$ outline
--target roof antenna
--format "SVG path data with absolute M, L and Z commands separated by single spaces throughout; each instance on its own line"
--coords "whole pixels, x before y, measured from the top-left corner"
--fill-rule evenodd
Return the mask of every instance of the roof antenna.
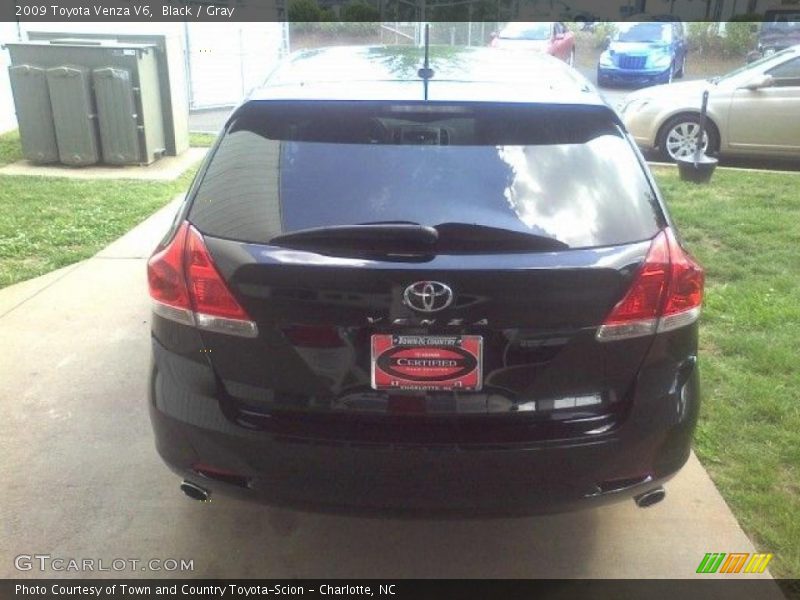
M 429 59 L 429 29 L 430 25 L 426 23 L 424 34 L 424 47 L 425 51 L 423 67 L 418 70 L 418 76 L 423 80 L 424 90 L 424 100 L 428 101 L 428 82 L 435 75 L 434 70 L 430 68 Z

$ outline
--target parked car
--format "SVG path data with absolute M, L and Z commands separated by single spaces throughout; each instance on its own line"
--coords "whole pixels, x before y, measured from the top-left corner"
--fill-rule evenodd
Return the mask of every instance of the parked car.
M 597 81 L 599 86 L 607 86 L 612 84 L 633 85 L 649 85 L 661 83 L 671 83 L 673 79 L 683 77 L 686 71 L 687 45 L 682 22 L 673 22 L 648 21 L 650 22 L 627 22 L 618 24 L 616 33 L 607 40 L 607 48 L 601 53 L 597 69 Z
M 800 10 L 791 11 L 787 10 L 765 11 L 764 21 L 759 30 L 756 49 L 747 56 L 748 63 L 800 43 Z
M 527 50 L 549 54 L 567 62 L 570 66 L 574 65 L 576 51 L 574 34 L 561 22 L 514 22 L 507 25 L 496 35 L 492 39 L 490 46 L 497 48 L 505 48 Z
M 665 160 L 687 157 L 693 153 L 697 140 L 702 91 L 709 90 L 708 127 L 702 145 L 709 154 L 800 158 L 800 44 L 717 78 L 648 88 L 629 95 L 621 106 L 621 114 L 626 126 L 637 143 L 644 149 L 657 150 Z
M 166 237 L 147 264 L 153 305 L 150 409 L 158 450 L 192 498 L 207 499 L 212 490 L 272 504 L 319 510 L 414 514 L 519 514 L 576 509 L 634 497 L 642 507 L 664 498 L 662 484 L 686 463 L 698 413 L 697 324 L 703 290 L 703 271 L 685 250 L 653 179 L 613 109 L 579 73 L 552 57 L 484 48 L 431 50 L 432 79 L 419 80 L 420 48 L 341 48 L 311 50 L 292 57 L 231 116 L 202 166 Z

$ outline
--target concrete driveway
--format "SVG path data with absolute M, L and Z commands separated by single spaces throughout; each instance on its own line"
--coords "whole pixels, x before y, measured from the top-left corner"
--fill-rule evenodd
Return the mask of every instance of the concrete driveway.
M 130 571 L 97 573 L 93 576 L 293 577 L 616 578 L 691 578 L 706 552 L 754 552 L 754 548 L 695 458 L 667 487 L 667 500 L 649 509 L 637 509 L 632 502 L 579 513 L 523 519 L 457 521 L 360 519 L 279 511 L 218 497 L 208 505 L 189 500 L 179 492 L 177 479 L 164 467 L 154 449 L 146 407 L 146 379 L 149 357 L 149 303 L 146 289 L 145 260 L 172 218 L 173 204 L 88 261 L 0 291 L 0 332 L 4 350 L 0 364 L 0 463 L 2 534 L 0 538 L 0 577 L 78 576 L 82 573 L 15 569 L 14 558 L 20 554 L 99 560 L 193 559 L 194 571 L 181 573 Z

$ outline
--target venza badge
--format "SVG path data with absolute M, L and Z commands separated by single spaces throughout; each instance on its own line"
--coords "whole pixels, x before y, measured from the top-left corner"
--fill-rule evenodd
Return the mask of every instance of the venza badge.
M 453 300 L 453 292 L 450 287 L 442 283 L 434 281 L 420 281 L 410 285 L 405 289 L 404 298 L 406 305 L 417 311 L 430 313 L 439 311 L 450 306 Z

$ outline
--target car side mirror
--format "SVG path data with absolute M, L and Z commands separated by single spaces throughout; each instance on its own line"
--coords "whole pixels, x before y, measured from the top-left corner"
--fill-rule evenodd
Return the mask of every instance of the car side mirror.
M 607 37 L 603 40 L 602 47 L 604 50 L 609 48 L 611 44 L 611 37 L 609 36 L 605 36 Z
M 770 75 L 765 74 L 757 77 L 747 83 L 744 87 L 749 90 L 756 90 L 773 86 L 775 83 L 775 79 Z

